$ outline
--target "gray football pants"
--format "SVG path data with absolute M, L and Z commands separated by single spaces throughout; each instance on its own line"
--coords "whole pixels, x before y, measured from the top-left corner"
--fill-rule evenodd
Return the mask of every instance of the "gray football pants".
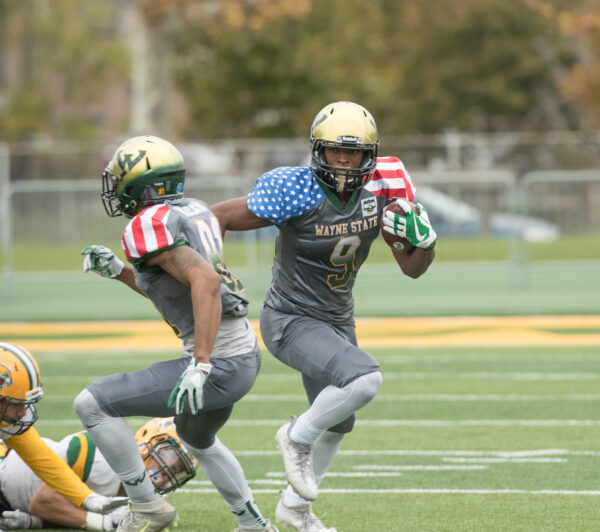
M 264 305 L 261 310 L 260 325 L 262 338 L 269 351 L 283 363 L 301 372 L 304 386 L 308 399 L 311 405 L 319 393 L 330 384 L 342 388 L 360 376 L 380 370 L 380 366 L 373 356 L 357 346 L 355 327 L 351 325 L 335 325 L 307 316 L 282 313 Z M 333 432 L 346 433 L 352 430 L 355 419 L 354 413 L 342 422 L 328 429 Z
M 253 351 L 247 354 L 224 358 L 211 359 L 213 367 L 204 386 L 204 407 L 195 415 L 191 414 L 187 400 L 182 414 L 175 417 L 175 407 L 167 408 L 168 399 L 179 378 L 190 362 L 190 357 L 183 357 L 154 364 L 144 369 L 128 373 L 120 373 L 101 378 L 93 382 L 87 389 L 94 397 L 100 406 L 109 416 L 118 417 L 140 416 L 157 417 L 167 417 L 174 416 L 178 434 L 182 439 L 196 448 L 203 449 L 213 445 L 217 431 L 225 424 L 231 413 L 234 403 L 238 401 L 251 389 L 260 368 L 261 356 L 257 346 Z

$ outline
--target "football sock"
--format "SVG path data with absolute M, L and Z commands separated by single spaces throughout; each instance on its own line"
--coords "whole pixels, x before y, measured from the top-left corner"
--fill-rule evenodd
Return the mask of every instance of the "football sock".
M 266 522 L 253 500 L 252 493 L 246 479 L 242 468 L 235 456 L 219 439 L 215 437 L 215 442 L 209 448 L 199 449 L 183 441 L 185 446 L 196 458 L 215 487 L 223 497 L 241 526 L 247 528 L 251 528 L 259 526 L 264 526 Z
M 294 441 L 306 444 L 314 444 L 327 429 L 339 423 L 373 399 L 381 386 L 382 376 L 380 372 L 376 371 L 359 377 L 342 388 L 331 385 L 324 388 L 318 395 L 309 409 L 298 417 L 290 432 L 290 438 Z
M 84 425 L 108 463 L 123 483 L 126 491 L 132 502 L 150 502 L 161 497 L 155 491 L 154 486 L 147 473 L 138 449 L 133 433 L 125 420 L 119 417 L 111 417 L 104 412 L 92 394 L 86 389 L 81 392 L 75 401 L 75 409 Z
M 320 484 L 334 459 L 338 451 L 344 436 L 344 434 L 327 431 L 317 440 L 314 450 L 314 468 L 315 478 L 318 486 Z M 281 495 L 282 500 L 285 506 L 289 508 L 304 506 L 311 502 L 299 496 L 289 484 Z
M 315 445 L 313 462 L 316 483 L 319 485 L 325 476 L 341 445 L 344 435 L 343 433 L 335 433 L 330 431 L 326 431 L 317 441 Z

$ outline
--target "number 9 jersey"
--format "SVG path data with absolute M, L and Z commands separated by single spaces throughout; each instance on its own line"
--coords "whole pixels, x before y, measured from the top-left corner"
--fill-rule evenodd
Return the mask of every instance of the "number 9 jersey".
M 365 187 L 355 190 L 345 204 L 327 187 L 321 187 L 309 167 L 279 167 L 261 176 L 247 198 L 248 208 L 256 215 L 277 225 L 280 231 L 276 243 L 271 285 L 264 304 L 282 313 L 307 315 L 334 324 L 347 324 L 353 322 L 354 301 L 352 291 L 358 270 L 367 257 L 372 243 L 380 233 L 379 222 L 383 208 L 397 197 L 414 200 L 415 188 L 401 161 L 395 157 L 378 158 L 374 176 Z
M 145 293 L 178 336 L 183 339 L 186 355 L 193 351 L 194 328 L 193 309 L 189 287 L 181 283 L 159 267 L 147 267 L 145 261 L 159 253 L 183 245 L 191 247 L 210 263 L 221 277 L 222 318 L 211 356 L 213 358 L 239 355 L 251 351 L 256 344 L 256 335 L 246 319 L 248 301 L 243 283 L 228 271 L 225 265 L 220 227 L 217 219 L 207 205 L 202 201 L 190 198 L 182 198 L 149 207 L 140 212 L 129 223 L 122 234 L 122 248 L 128 260 L 133 264 L 137 287 Z

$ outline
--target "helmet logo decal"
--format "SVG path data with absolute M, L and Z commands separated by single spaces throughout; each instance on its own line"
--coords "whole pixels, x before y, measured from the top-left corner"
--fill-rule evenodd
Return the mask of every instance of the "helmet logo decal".
M 358 145 L 363 143 L 362 138 L 354 136 L 340 136 L 336 139 L 338 143 L 347 144 L 353 144 Z
M 178 183 L 176 188 L 176 192 L 179 194 L 183 193 L 183 183 Z
M 118 164 L 123 171 L 121 175 L 123 175 L 127 172 L 132 170 L 143 158 L 147 152 L 146 150 L 138 150 L 138 154 L 134 159 L 134 155 L 130 153 L 124 154 L 122 150 L 118 152 L 116 158 Z
M 6 386 L 7 387 L 13 385 L 13 378 L 11 369 L 4 363 L 0 362 L 0 367 L 4 370 L 0 374 L 0 391 Z
M 327 119 L 327 115 L 326 114 L 322 114 L 321 116 L 315 119 L 312 127 L 315 128 Z

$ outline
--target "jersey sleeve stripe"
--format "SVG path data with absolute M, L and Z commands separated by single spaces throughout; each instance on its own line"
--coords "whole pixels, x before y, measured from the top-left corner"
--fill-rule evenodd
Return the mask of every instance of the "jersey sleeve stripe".
M 168 231 L 166 225 L 169 217 L 170 209 L 167 205 L 160 204 L 149 208 L 144 211 L 135 217 L 126 228 L 122 236 L 122 247 L 128 259 L 133 260 L 139 259 L 148 253 L 170 246 L 174 243 L 173 235 Z
M 67 460 L 68 464 L 82 481 L 86 482 L 90 474 L 95 455 L 96 445 L 88 433 L 77 433 L 70 441 L 67 451 Z
M 405 198 L 412 202 L 415 196 L 416 188 L 408 172 L 404 166 L 401 160 L 396 157 L 384 157 L 378 158 L 375 172 L 371 181 L 367 184 L 365 188 L 373 193 L 390 199 L 396 197 Z

